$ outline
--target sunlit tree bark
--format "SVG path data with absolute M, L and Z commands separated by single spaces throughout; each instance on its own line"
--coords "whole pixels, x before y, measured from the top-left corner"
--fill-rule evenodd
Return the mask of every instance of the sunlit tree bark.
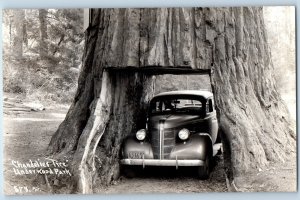
M 39 9 L 39 19 L 40 27 L 39 25 L 40 33 L 40 37 L 39 52 L 41 59 L 45 59 L 47 57 L 48 53 L 48 44 L 46 40 L 48 39 L 47 28 L 47 19 L 46 21 L 47 13 L 47 9 Z
M 17 58 L 22 58 L 23 54 L 23 40 L 24 34 L 23 30 L 25 21 L 25 11 L 22 9 L 14 9 L 13 12 L 13 22 L 15 31 L 13 39 L 13 46 L 12 50 L 13 55 Z
M 85 52 L 83 58 L 83 66 L 79 79 L 77 93 L 65 119 L 53 137 L 49 146 L 49 152 L 62 154 L 68 154 L 73 156 L 73 167 L 75 175 L 75 185 L 78 191 L 84 193 L 91 193 L 96 180 L 106 184 L 118 176 L 119 168 L 118 162 L 120 145 L 124 137 L 137 129 L 142 122 L 146 102 L 153 96 L 153 81 L 150 75 L 146 75 L 140 72 L 148 66 L 166 72 L 165 69 L 208 69 L 212 71 L 211 78 L 222 136 L 226 171 L 229 182 L 253 169 L 267 166 L 270 161 L 283 162 L 295 149 L 295 134 L 289 127 L 289 117 L 278 93 L 273 76 L 273 68 L 267 43 L 261 8 L 238 8 L 181 8 L 141 9 L 93 9 L 91 24 L 86 34 Z M 112 68 L 120 70 L 109 70 Z

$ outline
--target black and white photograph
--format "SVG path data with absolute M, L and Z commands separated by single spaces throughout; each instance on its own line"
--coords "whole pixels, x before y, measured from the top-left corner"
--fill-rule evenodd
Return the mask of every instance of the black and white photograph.
M 2 9 L 3 67 L 3 126 L 4 156 L 3 160 L 4 194 L 9 195 L 73 194 L 179 194 L 218 192 L 297 192 L 296 80 L 295 6 L 252 6 L 245 7 L 102 8 L 91 8 L 65 9 L 59 8 L 19 9 Z

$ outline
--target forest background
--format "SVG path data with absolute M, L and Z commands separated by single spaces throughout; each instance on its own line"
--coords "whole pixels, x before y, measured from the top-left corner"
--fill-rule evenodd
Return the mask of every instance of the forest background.
M 14 94 L 20 99 L 26 99 L 30 101 L 45 105 L 62 104 L 68 105 L 71 103 L 77 88 L 77 80 L 81 66 L 81 62 L 84 46 L 83 9 L 8 9 L 3 11 L 3 89 L 5 94 Z M 295 50 L 295 16 L 294 7 L 264 7 L 264 15 L 268 38 L 268 42 L 271 50 L 273 63 L 276 76 L 275 78 L 278 83 L 279 91 L 289 110 L 293 119 L 296 120 L 296 73 Z M 279 16 L 282 20 L 276 20 Z
M 9 10 L 3 10 L 3 66 L 4 92 L 18 94 L 21 99 L 26 99 L 45 104 L 51 104 L 55 103 L 64 104 L 70 104 L 76 90 L 77 80 L 80 68 L 83 49 L 84 38 L 83 23 L 83 9 L 11 9 Z

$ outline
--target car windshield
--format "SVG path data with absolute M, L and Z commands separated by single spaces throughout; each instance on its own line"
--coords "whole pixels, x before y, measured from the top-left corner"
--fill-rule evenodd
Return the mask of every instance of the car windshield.
M 199 99 L 195 99 L 183 97 L 170 97 L 166 98 L 158 98 L 151 101 L 150 109 L 150 113 L 153 114 L 159 114 L 178 113 L 186 113 L 199 114 L 202 112 L 203 108 L 202 103 Z

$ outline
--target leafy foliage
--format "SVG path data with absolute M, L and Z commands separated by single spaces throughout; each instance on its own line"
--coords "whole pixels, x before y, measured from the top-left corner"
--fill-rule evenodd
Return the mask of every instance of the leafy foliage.
M 25 9 L 25 18 L 22 22 L 23 26 L 22 30 L 23 42 L 22 46 L 23 56 L 16 56 L 13 44 L 14 38 L 18 35 L 16 25 L 14 14 L 14 10 L 4 10 L 3 15 L 3 24 L 4 38 L 3 42 L 4 86 L 4 92 L 18 93 L 24 95 L 28 98 L 34 98 L 43 101 L 56 101 L 62 103 L 70 102 L 76 90 L 77 79 L 81 64 L 81 59 L 83 48 L 83 9 L 47 9 L 42 11 L 46 14 L 41 15 L 41 10 L 35 9 Z M 41 49 L 45 50 L 46 55 L 41 56 Z M 43 22 L 46 25 L 42 26 Z

